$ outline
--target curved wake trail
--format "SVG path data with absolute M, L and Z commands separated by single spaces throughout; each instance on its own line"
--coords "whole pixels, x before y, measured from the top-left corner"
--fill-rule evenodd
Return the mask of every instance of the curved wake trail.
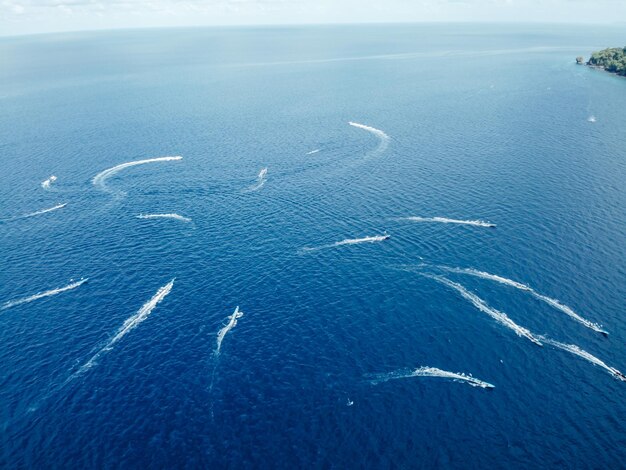
M 150 163 L 182 160 L 183 156 L 168 156 L 164 157 L 161 157 L 127 162 L 102 171 L 92 178 L 93 185 L 98 186 L 105 190 L 107 189 L 106 184 L 106 180 L 112 176 L 113 176 L 122 170 L 131 167 Z
M 600 325 L 592 322 L 580 316 L 569 307 L 561 303 L 557 300 L 539 293 L 529 286 L 500 276 L 477 270 L 470 268 L 465 269 L 440 266 L 440 268 L 449 272 L 467 275 L 493 281 L 519 289 L 527 292 L 537 299 L 544 302 L 569 316 L 586 327 L 603 335 L 608 336 L 608 332 Z
M 541 339 L 545 343 L 565 351 L 582 358 L 591 363 L 602 368 L 612 375 L 616 379 L 626 382 L 626 375 L 625 375 L 617 369 L 608 365 L 598 358 L 587 352 L 575 345 L 562 343 L 542 336 Z
M 526 338 L 538 346 L 542 346 L 540 340 L 527 329 L 517 324 L 506 315 L 505 313 L 491 307 L 483 300 L 474 294 L 470 292 L 463 286 L 446 278 L 439 276 L 423 273 L 417 273 L 423 276 L 432 279 L 453 289 L 460 293 L 462 297 L 469 301 L 479 310 L 487 314 L 499 323 L 515 332 L 518 336 Z
M 330 244 L 317 247 L 306 247 L 302 248 L 302 251 L 315 251 L 324 249 L 337 247 L 347 245 L 351 245 L 365 243 L 371 243 L 380 242 L 389 239 L 391 235 L 384 234 L 386 235 L 370 236 L 354 239 L 347 239 L 337 242 Z
M 228 317 L 228 321 L 226 325 L 217 333 L 217 337 L 215 355 L 219 355 L 221 347 L 222 342 L 227 333 L 233 329 L 237 325 L 237 320 L 243 316 L 243 312 L 239 311 L 239 307 L 237 306 L 233 314 Z
M 373 134 L 380 139 L 378 147 L 368 154 L 369 156 L 378 155 L 382 153 L 387 149 L 389 142 L 389 136 L 383 131 L 379 129 L 373 127 L 351 121 L 347 123 L 351 126 L 364 130 Z
M 435 377 L 439 378 L 450 379 L 454 381 L 466 383 L 474 387 L 479 387 L 485 389 L 493 389 L 495 386 L 487 382 L 475 378 L 470 375 L 462 373 L 458 373 L 447 371 L 432 367 L 421 367 L 414 370 L 402 370 L 385 374 L 376 374 L 371 382 L 374 385 L 396 379 L 416 377 Z
M 446 223 L 472 226 L 490 228 L 496 228 L 496 224 L 491 223 L 487 221 L 477 220 L 467 220 L 453 219 L 442 217 L 437 217 L 427 218 L 416 216 L 412 217 L 408 217 L 402 220 L 407 220 L 417 222 L 429 222 Z
M 365 130 L 372 133 L 381 139 L 389 139 L 389 136 L 383 131 L 370 126 L 369 126 L 351 121 L 347 123 L 351 126 Z
M 58 179 L 57 178 L 54 174 L 47 179 L 41 183 L 41 187 L 46 190 L 49 190 L 52 183 L 56 181 Z
M 159 289 L 155 295 L 147 302 L 133 315 L 127 319 L 112 338 L 107 342 L 105 346 L 98 351 L 73 375 L 68 380 L 72 379 L 91 368 L 99 357 L 111 350 L 113 346 L 127 334 L 148 318 L 150 314 L 154 309 L 170 292 L 173 286 L 175 278 L 167 284 Z
M 608 336 L 609 333 L 603 329 L 602 325 L 597 324 L 588 320 L 584 318 L 579 315 L 566 305 L 562 304 L 557 300 L 544 295 L 540 294 L 533 290 L 531 291 L 532 295 L 538 299 L 541 300 L 564 313 L 592 330 L 602 334 Z
M 257 177 L 257 183 L 247 188 L 244 192 L 253 192 L 258 190 L 262 188 L 267 180 L 267 176 L 268 170 L 267 168 L 262 168 Z
M 192 218 L 185 217 L 175 213 L 166 213 L 164 214 L 141 214 L 135 217 L 141 219 L 172 219 L 187 223 L 192 221 Z
M 74 289 L 87 282 L 88 278 L 86 278 L 72 283 L 64 287 L 53 289 L 35 294 L 31 296 L 7 302 L 0 307 L 0 310 L 3 310 L 43 298 L 52 296 Z

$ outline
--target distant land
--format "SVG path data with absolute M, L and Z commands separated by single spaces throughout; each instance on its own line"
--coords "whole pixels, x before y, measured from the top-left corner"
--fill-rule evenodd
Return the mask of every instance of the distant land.
M 611 73 L 614 73 L 621 76 L 626 76 L 626 47 L 622 48 L 609 48 L 599 51 L 593 52 L 590 58 L 586 63 L 586 65 L 593 67 L 601 68 Z M 576 58 L 578 64 L 584 64 L 584 58 L 580 56 Z

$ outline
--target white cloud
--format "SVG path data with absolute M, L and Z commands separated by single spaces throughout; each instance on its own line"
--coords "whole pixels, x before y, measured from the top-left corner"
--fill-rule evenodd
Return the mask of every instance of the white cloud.
M 0 34 L 17 34 L 50 31 L 158 26 L 250 24 L 394 22 L 465 21 L 498 22 L 502 21 L 523 22 L 613 22 L 621 18 L 626 19 L 626 0 L 620 0 L 109 0 L 0 0 Z

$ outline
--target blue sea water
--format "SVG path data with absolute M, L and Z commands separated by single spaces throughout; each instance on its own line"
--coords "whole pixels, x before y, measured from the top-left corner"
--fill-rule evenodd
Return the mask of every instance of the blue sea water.
M 531 332 L 579 347 L 619 370 L 626 371 L 626 80 L 575 64 L 574 58 L 608 46 L 624 46 L 623 28 L 611 27 L 531 25 L 390 25 L 313 27 L 181 29 L 59 34 L 0 39 L 0 304 L 89 279 L 77 288 L 0 310 L 0 465 L 5 468 L 353 467 L 454 468 L 620 467 L 626 457 L 626 384 L 583 358 L 545 344 L 539 347 L 499 323 L 449 287 L 419 273 L 436 273 L 460 284 Z M 483 279 L 440 270 L 436 266 L 475 269 L 519 281 L 564 304 L 611 333 L 603 337 L 525 291 Z M 373 384 L 370 377 L 423 366 L 467 373 L 496 386 L 491 391 L 440 378 L 414 377 Z M 180 154 L 183 160 L 149 163 L 123 169 L 100 185 L 91 181 L 99 173 L 122 163 Z M 140 323 L 124 323 L 174 278 L 172 289 Z M 498 228 L 402 220 L 410 216 L 490 221 Z M 242 313 L 215 355 L 217 334 L 238 305 Z M 391 238 L 371 243 L 332 245 L 343 240 L 386 234 Z M 176 213 L 193 220 L 139 219 L 139 214 Z M 348 124 L 351 120 L 384 131 L 388 138 Z M 22 217 L 59 204 L 68 205 L 44 214 Z M 40 184 L 53 174 L 58 177 L 46 191 Z

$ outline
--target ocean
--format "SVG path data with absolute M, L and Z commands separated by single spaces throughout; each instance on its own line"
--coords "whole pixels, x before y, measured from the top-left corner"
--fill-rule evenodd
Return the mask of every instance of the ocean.
M 604 26 L 414 24 L 398 25 L 153 29 L 38 35 L 0 38 L 0 466 L 4 468 L 433 468 L 617 468 L 626 459 L 626 353 L 626 80 L 575 63 L 575 57 L 606 47 L 624 46 L 623 28 Z

